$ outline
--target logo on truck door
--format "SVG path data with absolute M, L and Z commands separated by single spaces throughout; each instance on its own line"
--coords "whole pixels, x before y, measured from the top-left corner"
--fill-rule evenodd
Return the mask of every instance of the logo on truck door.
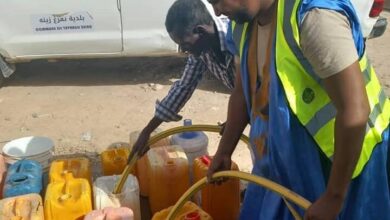
M 56 33 L 77 32 L 84 32 L 93 31 L 94 27 L 94 20 L 92 16 L 87 12 L 75 12 L 73 13 L 51 14 L 46 14 L 32 15 L 31 17 L 33 32 L 38 33 Z

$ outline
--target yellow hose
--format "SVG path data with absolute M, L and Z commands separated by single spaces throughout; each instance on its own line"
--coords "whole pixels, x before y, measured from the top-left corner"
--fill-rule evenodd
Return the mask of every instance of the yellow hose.
M 302 197 L 286 188 L 280 185 L 265 178 L 253 175 L 248 173 L 237 171 L 222 171 L 214 174 L 212 179 L 218 179 L 224 177 L 235 178 L 255 183 L 272 191 L 280 195 L 285 201 L 287 206 L 292 214 L 297 220 L 302 219 L 298 214 L 298 212 L 290 205 L 289 201 L 294 203 L 305 210 L 310 207 L 311 203 Z M 186 201 L 187 201 L 206 185 L 207 185 L 207 181 L 206 176 L 193 185 L 186 191 L 172 208 L 167 218 L 169 220 L 174 220 L 178 212 L 183 206 Z
M 193 125 L 189 126 L 182 126 L 173 128 L 159 133 L 150 138 L 146 146 L 150 146 L 156 143 L 162 139 L 178 133 L 194 131 L 199 131 L 214 132 L 218 133 L 220 132 L 222 127 L 221 126 L 211 125 Z M 139 152 L 133 152 L 130 156 L 128 164 L 124 170 L 121 177 L 114 187 L 113 194 L 118 194 L 121 192 L 124 185 L 126 181 L 128 176 L 135 165 L 140 156 Z M 240 139 L 247 144 L 249 144 L 249 139 L 246 135 L 242 135 Z

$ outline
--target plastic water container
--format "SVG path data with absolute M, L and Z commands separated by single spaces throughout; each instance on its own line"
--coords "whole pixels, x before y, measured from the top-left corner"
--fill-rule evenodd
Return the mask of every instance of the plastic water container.
M 141 220 L 140 202 L 139 195 L 139 189 L 138 182 L 135 176 L 130 175 L 126 181 L 121 193 L 119 194 L 112 194 L 116 183 L 117 183 L 121 176 L 114 175 L 116 176 L 106 176 L 97 178 L 94 184 L 93 190 L 94 194 L 94 209 L 103 209 L 107 207 L 115 207 L 113 208 L 125 207 L 129 208 L 133 211 L 135 220 Z
M 50 183 L 47 188 L 45 197 L 44 206 L 44 212 L 46 220 L 60 220 L 64 219 L 75 220 L 83 219 L 86 214 L 92 211 L 92 195 L 90 183 L 85 179 L 75 179 L 69 174 L 68 174 L 65 181 L 57 182 Z
M 149 202 L 152 213 L 154 213 L 175 204 L 180 197 L 189 187 L 189 170 L 187 157 L 183 150 L 180 146 L 166 146 L 162 147 L 152 148 L 147 154 L 148 159 L 149 191 Z
M 195 158 L 205 155 L 208 155 L 208 149 L 207 151 L 208 143 L 208 139 L 207 135 L 203 132 L 184 132 L 179 134 L 173 135 L 171 139 L 172 145 L 177 145 L 181 146 L 184 150 L 187 156 L 189 163 L 189 167 L 192 167 L 193 162 Z M 185 121 L 184 119 L 184 126 L 188 126 L 192 125 L 192 121 L 190 119 L 186 119 Z M 192 184 L 193 177 L 192 168 L 190 171 L 190 180 Z
M 39 194 L 42 190 L 42 167 L 38 162 L 29 160 L 23 160 L 15 163 L 10 166 L 8 170 L 7 176 L 5 182 L 3 193 L 3 197 L 5 198 L 17 196 L 27 194 L 35 193 Z
M 2 198 L 3 194 L 4 183 L 6 178 L 7 169 L 4 159 L 4 158 L 0 153 L 0 199 Z
M 200 208 L 195 204 L 191 202 L 186 202 L 182 208 L 179 211 L 175 219 L 176 220 L 212 220 L 213 218 L 207 213 Z M 166 220 L 172 208 L 173 207 L 168 208 L 156 213 L 153 217 L 152 220 Z
M 240 181 L 237 179 L 230 179 L 220 185 L 209 185 L 202 189 L 198 201 L 200 202 L 200 206 L 216 220 L 234 220 L 238 219 L 239 215 L 240 205 Z M 203 156 L 198 158 L 194 162 L 194 174 L 195 182 L 206 176 L 210 164 L 212 159 L 208 156 Z M 232 166 L 232 170 L 238 170 L 238 166 L 233 161 Z
M 128 156 L 129 158 L 130 150 L 127 148 L 122 147 L 116 148 L 117 147 L 110 149 L 109 149 L 101 153 L 100 157 L 101 159 L 103 174 L 104 176 L 117 175 L 122 174 L 123 171 L 127 164 Z M 134 174 L 134 172 L 131 173 Z
M 122 207 L 118 208 L 107 207 L 102 210 L 95 210 L 89 213 L 84 219 L 85 220 L 132 220 L 134 219 L 134 215 L 132 210 L 126 207 Z
M 92 179 L 91 172 L 90 163 L 88 159 L 83 157 L 78 157 L 76 158 L 60 159 L 53 161 L 50 167 L 49 178 L 50 183 L 57 182 L 61 182 L 66 181 L 66 178 L 82 178 L 88 180 L 92 187 Z
M 0 219 L 3 220 L 44 220 L 44 216 L 42 199 L 40 195 L 36 194 L 29 194 L 20 196 L 4 199 L 0 201 Z
M 149 191 L 148 187 L 149 183 L 148 180 L 147 159 L 145 155 L 144 156 L 140 158 L 137 162 L 136 167 L 137 170 L 136 175 L 138 179 L 140 190 L 140 195 L 146 197 L 149 195 Z M 165 138 L 149 147 L 152 148 L 171 145 L 170 143 L 170 139 L 169 138 Z M 130 146 L 133 146 L 139 137 L 140 131 L 138 131 L 130 133 Z M 161 129 L 157 129 L 150 135 L 153 136 L 162 131 Z
M 13 141 L 9 142 L 3 147 L 2 152 L 4 156 L 5 162 L 10 165 L 20 160 L 27 159 L 36 161 L 40 163 L 44 172 L 48 172 L 50 165 L 50 161 L 52 157 L 52 152 L 54 147 L 54 143 L 51 139 L 44 137 L 32 136 L 13 140 Z

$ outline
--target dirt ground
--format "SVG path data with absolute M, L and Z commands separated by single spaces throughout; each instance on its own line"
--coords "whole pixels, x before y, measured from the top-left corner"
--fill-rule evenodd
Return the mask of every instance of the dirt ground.
M 46 136 L 55 140 L 55 155 L 66 155 L 78 153 L 85 154 L 97 163 L 98 159 L 97 153 L 101 152 L 114 142 L 128 142 L 130 132 L 142 129 L 153 115 L 155 101 L 164 97 L 167 93 L 173 81 L 177 80 L 180 76 L 186 59 L 178 57 L 167 57 L 165 58 L 137 58 L 90 60 L 76 60 L 55 62 L 39 61 L 17 65 L 16 73 L 0 91 L 0 148 L 8 141 L 16 138 L 33 135 Z M 226 113 L 229 91 L 220 83 L 207 74 L 200 86 L 181 113 L 186 118 L 192 119 L 194 124 L 215 124 L 226 119 Z M 368 53 L 384 87 L 390 95 L 390 64 L 388 60 L 390 56 L 390 27 L 382 38 L 367 41 Z M 239 165 L 242 170 L 249 172 L 252 166 L 249 152 L 246 146 L 241 143 L 234 154 L 234 159 Z M 219 139 L 218 135 L 210 135 L 210 143 L 209 150 L 212 155 L 215 151 Z M 164 123 L 161 128 L 165 129 L 177 126 L 182 122 Z M 390 13 L 383 13 L 390 21 Z

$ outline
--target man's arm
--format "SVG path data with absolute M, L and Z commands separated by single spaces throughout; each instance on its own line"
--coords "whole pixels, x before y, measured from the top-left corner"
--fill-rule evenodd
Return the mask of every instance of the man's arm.
M 355 63 L 339 73 L 324 80 L 324 84 L 327 92 L 336 108 L 337 112 L 335 123 L 335 149 L 333 163 L 330 178 L 328 183 L 327 192 L 334 197 L 342 199 L 346 196 L 347 190 L 361 152 L 364 137 L 370 110 L 369 104 L 362 72 L 357 61 Z
M 206 67 L 200 60 L 190 56 L 188 60 L 181 79 L 173 84 L 168 94 L 161 102 L 157 102 L 155 115 L 141 132 L 139 137 L 135 143 L 133 147 L 134 151 L 143 148 L 142 154 L 147 152 L 148 148 L 144 148 L 148 141 L 152 132 L 164 122 L 177 121 L 182 118 L 178 113 L 189 99 L 192 95 L 202 77 L 203 73 L 206 71 Z
M 370 110 L 363 77 L 357 62 L 356 62 L 341 72 L 324 80 L 325 87 L 329 95 L 337 110 L 335 125 L 335 149 L 333 162 L 327 188 L 325 192 L 320 199 L 315 202 L 310 208 L 307 213 L 307 219 L 316 219 L 321 216 L 324 219 L 335 219 L 341 210 L 345 199 L 352 176 L 360 155 L 365 134 L 366 127 Z
M 304 54 L 313 66 L 313 68 L 322 79 L 326 90 L 337 111 L 335 122 L 334 135 L 335 139 L 333 163 L 326 191 L 310 208 L 307 212 L 306 219 L 336 219 L 343 206 L 350 182 L 361 152 L 363 142 L 370 109 L 365 88 L 365 82 L 357 60 L 358 56 L 351 31 L 348 19 L 343 15 L 333 11 L 315 9 L 309 12 L 304 21 L 301 30 L 301 43 Z
M 230 97 L 228 107 L 228 114 L 225 129 L 218 147 L 217 151 L 208 171 L 208 178 L 210 182 L 211 180 L 212 174 L 218 171 L 225 170 L 230 170 L 231 166 L 231 157 L 242 134 L 249 121 L 246 105 L 245 97 L 244 97 L 241 79 L 241 75 L 239 71 L 240 64 L 236 61 L 235 65 L 236 67 L 236 74 L 235 87 Z

